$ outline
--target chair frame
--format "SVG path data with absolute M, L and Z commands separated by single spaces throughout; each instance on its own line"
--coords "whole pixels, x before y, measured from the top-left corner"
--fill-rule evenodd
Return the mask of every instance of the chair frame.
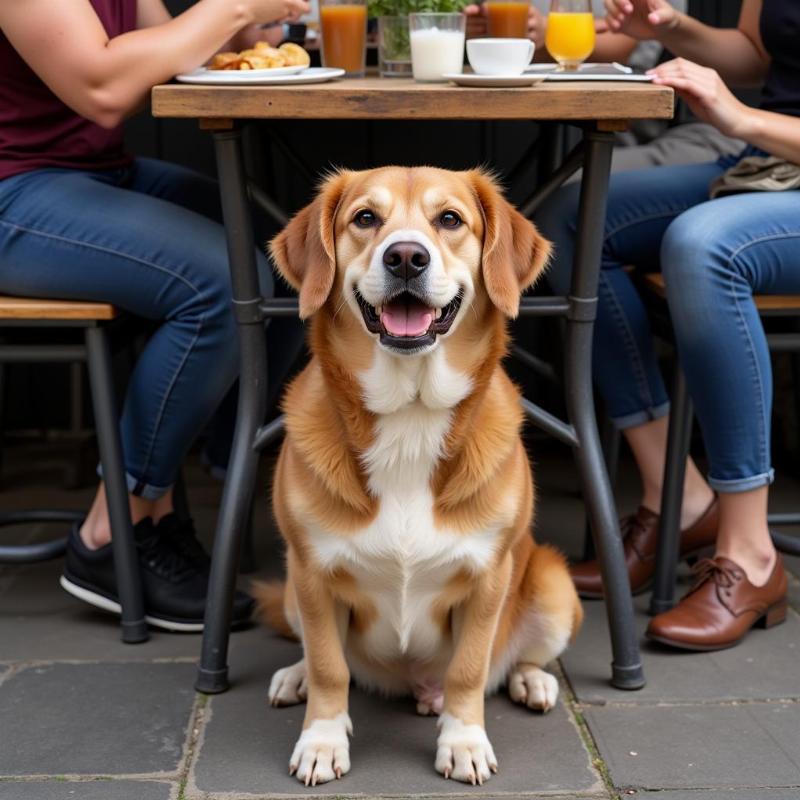
M 693 409 L 685 377 L 676 352 L 667 447 L 662 491 L 655 573 L 649 611 L 653 616 L 673 608 L 680 546 L 680 520 L 683 486 L 692 430 Z M 648 275 L 643 280 L 643 295 L 650 308 L 654 333 L 674 345 L 674 338 L 665 303 L 665 288 L 662 275 Z M 779 317 L 793 317 L 800 320 L 800 297 L 765 296 L 756 296 L 756 305 L 762 320 Z M 785 352 L 800 353 L 800 333 L 796 332 L 767 333 L 767 341 L 770 352 Z M 771 535 L 776 549 L 787 554 L 800 555 L 800 540 L 772 531 Z M 800 513 L 770 514 L 768 518 L 769 525 L 787 525 L 800 523 Z
M 130 514 L 117 409 L 114 393 L 109 332 L 117 313 L 113 307 L 103 304 L 61 301 L 4 298 L 0 308 L 0 329 L 31 328 L 54 330 L 53 343 L 22 344 L 0 341 L 0 366 L 13 363 L 87 363 L 100 456 L 113 535 L 112 543 L 121 613 L 121 640 L 127 643 L 140 643 L 148 639 L 138 559 Z M 66 548 L 66 537 L 31 545 L 0 546 L 0 565 L 34 563 L 62 556 Z M 85 516 L 77 512 L 39 509 L 0 513 L 0 526 L 36 522 L 78 522 Z M 83 344 L 61 344 L 57 332 L 76 328 L 83 330 Z

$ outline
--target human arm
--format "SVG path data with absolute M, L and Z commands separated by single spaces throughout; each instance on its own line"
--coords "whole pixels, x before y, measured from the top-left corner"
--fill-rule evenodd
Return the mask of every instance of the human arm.
M 625 33 L 637 39 L 656 39 L 673 54 L 714 69 L 730 84 L 741 86 L 754 86 L 762 83 L 770 61 L 761 41 L 759 27 L 762 0 L 743 0 L 737 28 L 721 29 L 709 26 L 673 8 L 667 0 L 605 0 L 609 28 L 613 31 Z
M 245 26 L 298 15 L 309 9 L 305 0 L 200 0 L 181 15 L 110 39 L 89 0 L 76 0 L 67 4 L 57 0 L 4 0 L 0 5 L 0 28 L 24 60 L 62 101 L 83 116 L 105 127 L 114 127 L 140 107 L 152 87 L 201 64 Z M 137 22 L 157 19 L 161 15 L 154 0 L 146 0 L 144 14 Z
M 716 71 L 683 59 L 675 59 L 651 70 L 655 83 L 672 87 L 699 119 L 715 126 L 725 135 L 741 139 L 771 154 L 800 164 L 800 118 L 752 108 L 744 104 L 733 95 Z

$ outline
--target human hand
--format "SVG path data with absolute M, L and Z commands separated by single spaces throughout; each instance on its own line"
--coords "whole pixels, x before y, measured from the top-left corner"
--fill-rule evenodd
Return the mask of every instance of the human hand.
M 310 12 L 310 4 L 305 0 L 249 0 L 254 17 L 254 22 L 260 24 L 272 22 L 291 22 L 295 21 L 305 14 Z
M 715 70 L 704 67 L 682 58 L 678 58 L 664 63 L 647 72 L 653 76 L 653 83 L 672 87 L 687 104 L 696 117 L 702 121 L 712 124 L 724 134 L 736 138 L 746 138 L 745 130 L 750 116 L 751 109 L 739 101 L 731 92 Z
M 623 33 L 640 40 L 657 39 L 662 32 L 673 29 L 679 23 L 679 14 L 667 0 L 605 0 L 608 27 L 613 32 Z
M 473 3 L 464 7 L 463 12 L 466 17 L 466 38 L 468 39 L 487 36 L 487 22 L 485 5 Z
M 527 33 L 528 37 L 534 44 L 537 50 L 544 48 L 545 44 L 546 27 L 547 23 L 546 16 L 541 13 L 535 6 L 531 5 L 529 11 Z

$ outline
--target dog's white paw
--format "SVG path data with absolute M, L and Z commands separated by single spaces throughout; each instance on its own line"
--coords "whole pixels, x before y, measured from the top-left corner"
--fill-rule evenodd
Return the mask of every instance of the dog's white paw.
M 472 785 L 482 784 L 497 772 L 497 761 L 491 744 L 483 727 L 477 724 L 465 724 L 459 719 L 445 712 L 441 715 L 437 724 L 440 729 L 437 745 L 435 768 L 446 778 L 453 778 Z
M 348 713 L 343 713 L 332 719 L 317 719 L 304 729 L 296 744 L 290 760 L 289 769 L 290 775 L 296 774 L 298 780 L 308 786 L 313 786 L 339 778 L 350 770 L 348 734 L 352 734 L 352 726 Z
M 558 698 L 559 688 L 557 679 L 552 675 L 539 668 L 529 664 L 519 664 L 511 671 L 508 681 L 508 689 L 510 698 L 515 702 L 526 705 L 528 708 L 546 713 L 555 706 Z
M 269 703 L 275 707 L 292 705 L 305 702 L 307 695 L 307 675 L 305 661 L 301 659 L 296 663 L 275 672 L 271 680 L 268 692 Z

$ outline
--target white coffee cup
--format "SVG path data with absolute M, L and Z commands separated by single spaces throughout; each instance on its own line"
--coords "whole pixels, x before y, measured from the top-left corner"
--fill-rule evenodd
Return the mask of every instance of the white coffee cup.
M 533 58 L 535 47 L 534 43 L 527 39 L 517 38 L 478 38 L 467 40 L 466 45 L 468 60 L 475 73 L 485 75 L 521 75 Z

